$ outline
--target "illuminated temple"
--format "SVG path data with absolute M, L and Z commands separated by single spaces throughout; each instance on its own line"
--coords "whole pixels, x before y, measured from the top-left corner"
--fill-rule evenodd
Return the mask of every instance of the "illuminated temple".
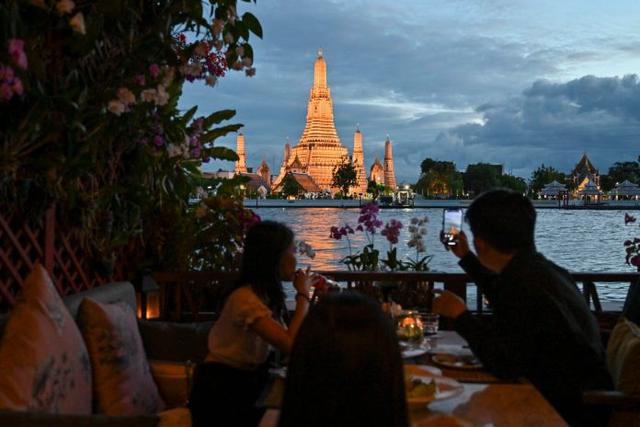
M 285 147 L 283 160 L 277 177 L 272 182 L 272 191 L 279 191 L 286 176 L 290 175 L 298 181 L 306 181 L 305 187 L 309 188 L 309 181 L 313 182 L 321 191 L 328 191 L 335 193 L 338 189 L 331 187 L 334 168 L 344 161 L 350 161 L 354 165 L 357 175 L 357 185 L 351 188 L 351 194 L 366 193 L 367 184 L 362 133 L 358 128 L 354 134 L 353 152 L 350 157 L 347 147 L 343 146 L 337 133 L 334 120 L 333 107 L 330 89 L 327 84 L 327 65 L 320 49 L 314 65 L 314 77 L 307 108 L 306 124 L 297 145 L 290 147 L 288 143 Z M 391 147 L 391 143 L 388 138 L 385 146 L 384 179 L 384 185 L 394 189 L 396 185 Z M 244 156 L 244 139 L 242 148 Z

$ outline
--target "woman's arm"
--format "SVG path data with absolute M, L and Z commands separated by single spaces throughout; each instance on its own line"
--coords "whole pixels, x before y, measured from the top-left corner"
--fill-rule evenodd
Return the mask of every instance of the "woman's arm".
M 284 326 L 270 317 L 262 317 L 256 320 L 251 326 L 254 332 L 267 342 L 282 352 L 286 354 L 290 352 L 294 339 L 307 313 L 309 306 L 309 291 L 311 283 L 311 275 L 308 268 L 306 271 L 298 270 L 295 275 L 293 283 L 297 293 L 295 298 L 296 302 L 296 307 L 288 328 L 282 327 Z

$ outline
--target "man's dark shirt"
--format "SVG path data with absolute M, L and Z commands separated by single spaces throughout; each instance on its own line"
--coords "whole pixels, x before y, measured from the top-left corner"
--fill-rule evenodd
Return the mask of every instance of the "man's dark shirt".
M 548 260 L 541 254 L 533 250 L 518 252 L 499 275 L 485 269 L 471 252 L 460 261 L 460 265 L 473 279 L 490 302 L 493 312 L 492 320 L 485 322 L 474 317 L 467 311 L 455 320 L 455 329 L 468 341 L 471 348 L 487 369 L 498 377 L 507 378 L 523 377 L 530 381 L 572 425 L 588 425 L 584 421 L 587 414 L 580 403 L 581 392 L 590 389 L 611 389 L 611 381 L 606 367 L 604 350 L 600 339 L 598 325 L 568 272 Z

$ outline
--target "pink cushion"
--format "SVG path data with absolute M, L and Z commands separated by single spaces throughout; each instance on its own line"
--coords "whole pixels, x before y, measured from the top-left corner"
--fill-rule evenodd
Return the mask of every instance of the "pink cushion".
M 45 269 L 41 265 L 37 264 L 27 278 L 24 286 L 9 317 L 0 345 L 0 409 L 39 411 L 49 413 L 72 414 L 90 414 L 92 409 L 91 392 L 91 370 L 88 354 L 77 326 L 64 304 Z
M 94 398 L 97 405 L 96 412 L 111 415 L 136 415 L 153 414 L 163 410 L 165 405 L 152 378 L 133 310 L 126 303 L 103 304 L 87 297 L 80 305 L 78 316 L 78 323 L 88 349 L 93 370 Z

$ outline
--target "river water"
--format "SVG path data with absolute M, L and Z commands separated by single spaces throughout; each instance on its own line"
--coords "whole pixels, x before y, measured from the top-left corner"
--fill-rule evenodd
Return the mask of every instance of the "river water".
M 624 225 L 624 211 L 537 209 L 536 241 L 538 250 L 555 263 L 571 271 L 582 272 L 632 272 L 636 269 L 626 264 L 623 243 L 627 239 L 640 236 L 640 230 L 637 225 Z M 348 224 L 355 228 L 359 214 L 359 209 L 323 208 L 258 208 L 254 211 L 264 219 L 275 220 L 289 225 L 296 234 L 296 238 L 306 241 L 317 251 L 314 260 L 299 255 L 299 264 L 303 266 L 310 265 L 312 269 L 321 270 L 346 269 L 340 261 L 349 252 L 346 240 L 336 241 L 329 237 L 330 227 Z M 379 218 L 385 222 L 393 218 L 402 222 L 404 227 L 401 231 L 398 246 L 398 255 L 405 259 L 409 257 L 415 258 L 415 251 L 406 246 L 409 239 L 408 226 L 412 217 L 428 217 L 426 242 L 427 254 L 434 255 L 429 265 L 432 271 L 462 272 L 455 257 L 444 249 L 438 239 L 442 218 L 442 209 L 432 208 L 413 208 L 380 210 Z M 627 284 L 598 284 L 598 291 L 605 309 L 619 307 L 625 299 Z M 383 258 L 389 245 L 384 236 L 376 235 L 375 243 Z M 367 243 L 363 234 L 356 232 L 351 238 L 352 248 L 360 248 Z M 462 226 L 471 240 L 471 234 L 466 224 Z

